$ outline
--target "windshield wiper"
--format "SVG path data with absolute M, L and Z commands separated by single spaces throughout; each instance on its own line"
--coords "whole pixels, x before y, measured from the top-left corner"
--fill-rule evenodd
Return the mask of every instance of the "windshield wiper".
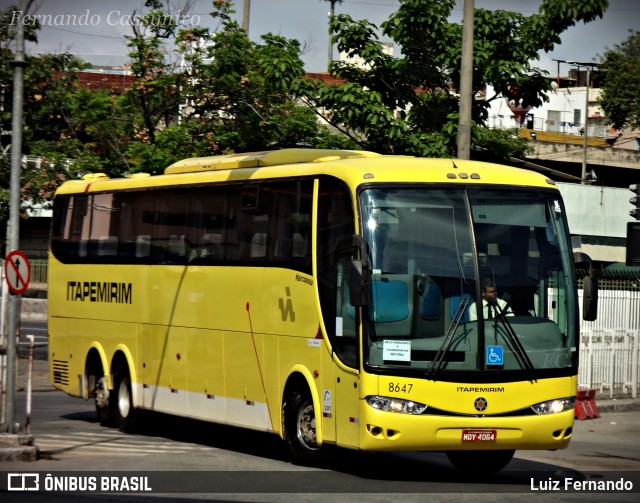
M 454 315 L 443 342 L 436 355 L 430 367 L 427 372 L 427 375 L 434 374 L 438 371 L 441 370 L 444 365 L 444 357 L 449 350 L 452 344 L 454 335 L 466 310 L 472 299 L 465 297 L 463 297 Z
M 516 333 L 508 320 L 506 315 L 507 309 L 502 310 L 497 306 L 493 306 L 498 308 L 498 314 L 496 318 L 501 324 L 509 342 L 511 343 L 513 351 L 519 361 L 520 365 L 525 369 L 529 371 L 533 371 L 534 367 L 525 349 L 521 343 Z

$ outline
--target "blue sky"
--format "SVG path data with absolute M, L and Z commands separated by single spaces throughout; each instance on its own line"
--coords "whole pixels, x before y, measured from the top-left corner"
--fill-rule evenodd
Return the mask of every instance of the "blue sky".
M 126 48 L 123 36 L 131 33 L 126 21 L 136 8 L 140 10 L 144 2 L 139 0 L 35 0 L 35 13 L 49 20 L 40 32 L 38 45 L 29 44 L 27 50 L 32 53 L 47 52 L 71 52 L 97 64 L 120 64 L 126 61 Z M 329 4 L 328 0 L 251 0 L 250 38 L 258 40 L 261 34 L 270 32 L 298 39 L 305 48 L 303 56 L 306 70 L 312 72 L 325 71 L 327 64 L 328 38 L 327 27 Z M 561 35 L 562 42 L 552 54 L 542 54 L 538 66 L 555 76 L 558 66 L 552 59 L 588 62 L 594 61 L 608 48 L 612 48 L 627 38 L 630 29 L 640 31 L 640 0 L 610 0 L 610 6 L 602 19 L 585 25 L 580 23 Z M 357 19 L 365 18 L 378 25 L 397 9 L 399 2 L 395 0 L 346 0 L 336 5 L 336 13 L 346 13 Z M 537 12 L 541 0 L 475 0 L 475 6 L 492 10 L 503 9 L 529 14 Z M 189 19 L 213 28 L 213 22 L 208 14 L 211 9 L 211 0 L 192 0 L 193 5 Z M 458 0 L 451 21 L 462 22 L 463 0 Z M 236 17 L 241 20 L 243 0 L 235 0 Z M 0 0 L 0 7 L 3 11 L 8 5 L 15 4 L 20 0 Z M 169 0 L 171 5 L 179 5 L 183 0 Z M 566 75 L 568 68 L 561 67 L 561 74 Z

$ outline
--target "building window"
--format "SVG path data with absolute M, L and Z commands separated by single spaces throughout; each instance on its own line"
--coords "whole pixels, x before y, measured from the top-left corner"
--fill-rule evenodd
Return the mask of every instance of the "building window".
M 577 126 L 583 127 L 581 113 L 581 109 L 574 109 L 574 114 L 573 121 L 576 127 Z

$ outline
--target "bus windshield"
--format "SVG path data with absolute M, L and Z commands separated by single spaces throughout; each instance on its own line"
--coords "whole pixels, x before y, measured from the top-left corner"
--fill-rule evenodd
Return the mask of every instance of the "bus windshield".
M 365 365 L 372 369 L 414 370 L 427 373 L 523 371 L 529 375 L 550 369 L 556 374 L 570 373 L 576 364 L 576 305 L 571 248 L 562 203 L 558 194 L 547 191 L 504 189 L 433 189 L 413 185 L 401 188 L 369 188 L 360 192 L 363 232 L 367 243 L 371 270 L 370 302 L 363 312 Z

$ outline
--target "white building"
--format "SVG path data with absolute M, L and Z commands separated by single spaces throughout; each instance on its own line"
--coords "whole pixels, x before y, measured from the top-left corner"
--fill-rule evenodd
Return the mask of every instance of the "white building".
M 587 102 L 587 87 L 571 87 L 561 88 L 554 84 L 555 90 L 547 95 L 548 102 L 543 103 L 540 107 L 524 109 L 503 97 L 492 100 L 488 116 L 488 126 L 497 129 L 523 128 L 581 136 L 584 130 L 585 106 Z M 587 136 L 591 138 L 612 138 L 616 135 L 607 124 L 608 121 L 600 104 L 602 92 L 600 88 L 588 88 L 587 126 Z M 495 91 L 492 86 L 487 86 L 486 96 L 488 100 L 495 96 Z
M 602 92 L 600 88 L 572 87 L 560 88 L 554 83 L 554 90 L 547 95 L 548 101 L 535 108 L 525 108 L 502 97 L 491 100 L 495 95 L 494 89 L 488 86 L 485 99 L 490 100 L 487 125 L 494 128 L 507 129 L 520 128 L 522 136 L 535 142 L 534 161 L 541 160 L 580 163 L 585 153 L 589 153 L 589 167 L 619 166 L 639 170 L 637 179 L 629 180 L 628 184 L 640 182 L 640 166 L 637 141 L 624 142 L 618 150 L 610 147 L 619 136 L 617 131 L 611 129 L 600 103 Z M 632 194 L 627 188 L 603 186 L 589 171 L 591 184 L 569 183 L 557 183 L 565 202 L 574 251 L 582 251 L 590 255 L 592 259 L 605 263 L 625 261 L 627 223 L 635 220 L 628 214 L 632 206 L 628 200 Z M 589 143 L 588 150 L 583 147 L 585 116 L 587 137 Z M 619 154 L 628 151 L 627 158 L 622 159 Z

